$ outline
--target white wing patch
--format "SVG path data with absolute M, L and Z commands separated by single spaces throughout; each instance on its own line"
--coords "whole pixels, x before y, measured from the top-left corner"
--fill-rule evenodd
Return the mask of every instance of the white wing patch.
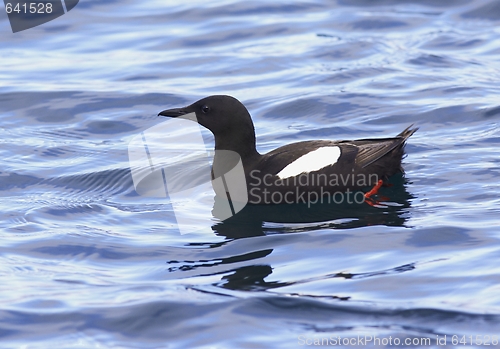
M 281 170 L 277 175 L 281 179 L 283 179 L 299 175 L 299 174 L 312 172 L 331 165 L 335 164 L 339 158 L 341 154 L 340 148 L 337 146 L 331 146 L 329 147 L 322 147 L 308 153 L 300 157 Z

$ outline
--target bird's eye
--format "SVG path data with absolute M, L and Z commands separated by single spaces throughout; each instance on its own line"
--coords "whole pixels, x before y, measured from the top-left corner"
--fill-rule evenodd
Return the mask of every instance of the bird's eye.
M 203 105 L 201 109 L 202 111 L 202 112 L 206 114 L 207 113 L 210 111 L 210 107 L 206 105 L 204 105 L 204 107 Z

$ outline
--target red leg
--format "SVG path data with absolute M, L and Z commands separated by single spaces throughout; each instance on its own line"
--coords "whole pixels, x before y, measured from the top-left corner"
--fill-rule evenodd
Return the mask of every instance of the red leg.
M 374 195 L 377 194 L 378 190 L 382 187 L 383 183 L 382 179 L 381 181 L 380 179 L 375 186 L 369 191 L 366 193 L 365 194 L 365 198 L 369 198 Z
M 385 205 L 381 205 L 378 200 L 375 200 L 375 199 L 371 197 L 377 194 L 379 189 L 383 186 L 383 181 L 379 180 L 375 186 L 369 191 L 365 194 L 365 203 L 373 207 L 386 207 Z M 384 200 L 389 198 L 382 197 L 381 199 Z

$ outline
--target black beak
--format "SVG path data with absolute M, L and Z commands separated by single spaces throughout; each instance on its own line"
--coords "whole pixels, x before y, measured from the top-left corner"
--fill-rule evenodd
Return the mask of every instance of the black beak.
M 175 117 L 179 117 L 184 115 L 188 113 L 184 108 L 173 108 L 175 109 L 170 109 L 162 111 L 158 114 L 158 116 Z

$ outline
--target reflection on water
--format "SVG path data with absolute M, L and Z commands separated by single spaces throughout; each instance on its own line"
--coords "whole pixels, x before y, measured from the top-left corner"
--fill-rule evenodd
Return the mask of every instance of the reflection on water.
M 325 229 L 347 229 L 378 225 L 395 226 L 404 226 L 409 217 L 410 200 L 414 198 L 408 191 L 404 182 L 405 178 L 399 174 L 392 177 L 387 186 L 380 189 L 379 196 L 389 200 L 380 203 L 379 208 L 367 204 L 347 203 L 337 204 L 330 202 L 311 204 L 253 205 L 249 204 L 241 211 L 229 218 L 216 224 L 212 228 L 216 233 L 230 239 L 278 233 L 304 232 Z M 218 212 L 220 200 L 216 196 L 214 207 L 212 212 L 215 218 L 219 218 Z

